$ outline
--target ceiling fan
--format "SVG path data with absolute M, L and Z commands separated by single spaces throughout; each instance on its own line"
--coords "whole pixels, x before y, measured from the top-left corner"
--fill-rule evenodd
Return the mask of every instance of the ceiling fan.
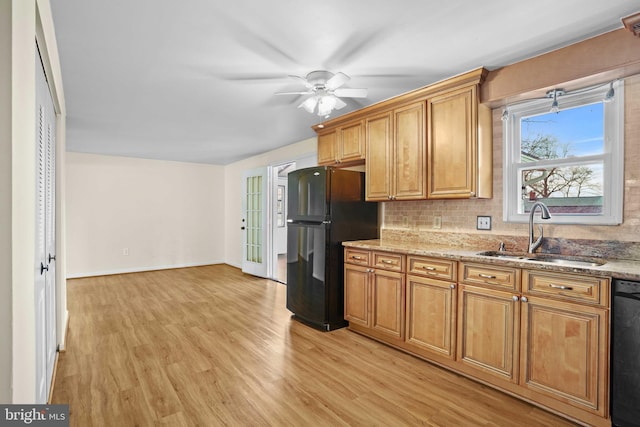
M 317 115 L 327 118 L 334 109 L 339 110 L 347 105 L 340 97 L 355 98 L 365 98 L 367 95 L 367 89 L 363 88 L 340 88 L 351 78 L 345 74 L 340 72 L 335 74 L 325 70 L 317 70 L 309 73 L 304 77 L 291 75 L 290 77 L 301 81 L 307 89 L 306 91 L 292 92 L 277 92 L 276 95 L 311 95 L 300 104 L 297 108 L 304 108 L 307 112 L 312 113 L 317 109 Z

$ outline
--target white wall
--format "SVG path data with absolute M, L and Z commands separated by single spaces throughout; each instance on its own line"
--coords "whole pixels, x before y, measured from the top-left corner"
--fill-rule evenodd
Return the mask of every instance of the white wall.
M 11 227 L 12 223 L 11 210 L 12 185 L 11 142 L 11 60 L 4 60 L 11 57 L 11 2 L 6 0 L 0 0 L 0 344 L 0 398 L 0 403 L 11 402 L 11 345 L 6 343 L 12 343 L 11 325 L 12 309 L 12 280 L 11 267 L 12 261 L 12 250 Z
M 225 238 L 225 262 L 231 266 L 241 267 L 242 259 L 242 235 L 240 231 L 242 215 L 241 209 L 242 195 L 242 175 L 243 171 L 266 166 L 271 166 L 301 159 L 305 159 L 305 164 L 297 164 L 298 168 L 311 166 L 315 164 L 317 149 L 317 139 L 314 137 L 309 139 L 231 164 L 225 167 L 225 175 L 226 191 L 224 204 Z
M 67 236 L 68 263 L 67 270 L 68 277 L 75 277 L 219 263 L 224 262 L 224 222 L 225 178 L 222 166 L 75 153 L 68 152 L 66 156 Z M 123 255 L 123 248 L 128 248 L 129 255 Z

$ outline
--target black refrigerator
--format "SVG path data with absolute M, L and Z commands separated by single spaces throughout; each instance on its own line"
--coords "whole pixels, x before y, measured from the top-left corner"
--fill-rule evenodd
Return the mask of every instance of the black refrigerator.
M 292 312 L 295 319 L 319 329 L 327 331 L 347 326 L 344 316 L 343 263 L 344 254 L 343 241 L 378 238 L 378 203 L 364 201 L 365 180 L 364 173 L 326 167 L 312 167 L 291 172 L 288 176 L 287 260 L 287 308 Z

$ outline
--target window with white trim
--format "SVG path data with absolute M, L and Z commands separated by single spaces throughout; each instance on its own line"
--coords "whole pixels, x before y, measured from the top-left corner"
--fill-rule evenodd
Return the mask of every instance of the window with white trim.
M 539 200 L 547 205 L 551 213 L 550 223 L 613 225 L 622 223 L 624 160 L 624 86 L 622 80 L 608 84 L 566 93 L 558 88 L 554 99 L 552 90 L 546 98 L 526 101 L 507 106 L 503 113 L 504 151 L 504 218 L 506 222 L 528 222 L 531 205 Z M 557 109 L 552 106 L 553 101 L 557 101 Z

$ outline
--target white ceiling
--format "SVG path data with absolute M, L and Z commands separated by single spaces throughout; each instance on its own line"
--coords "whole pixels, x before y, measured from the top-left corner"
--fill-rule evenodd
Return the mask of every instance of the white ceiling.
M 325 120 L 296 107 L 304 97 L 272 95 L 276 92 L 303 89 L 289 74 L 304 76 L 317 68 L 343 72 L 353 78 L 344 87 L 368 87 L 369 96 L 334 113 L 332 117 L 481 66 L 492 70 L 623 26 L 619 20 L 640 10 L 639 0 L 539 0 L 526 2 L 511 0 L 326 0 L 319 2 L 300 0 L 51 0 L 61 61 L 67 112 L 67 150 L 72 151 L 215 164 L 225 164 L 315 136 L 310 126 Z

